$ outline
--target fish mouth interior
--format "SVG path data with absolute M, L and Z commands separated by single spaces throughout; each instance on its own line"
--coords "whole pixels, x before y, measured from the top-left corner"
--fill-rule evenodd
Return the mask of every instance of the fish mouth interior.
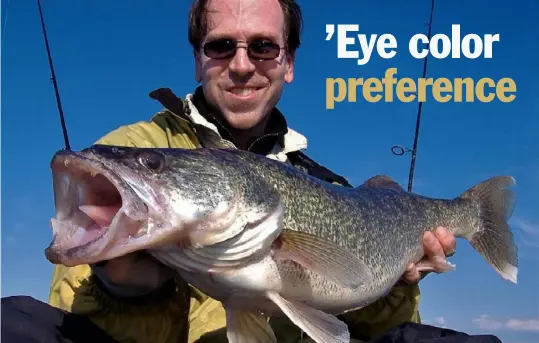
M 108 244 L 114 237 L 114 232 L 119 225 L 118 221 L 129 219 L 125 214 L 124 208 L 127 204 L 125 194 L 126 190 L 122 185 L 122 180 L 113 172 L 97 161 L 79 157 L 75 158 L 69 155 L 58 156 L 52 164 L 56 215 L 51 220 L 54 233 L 54 239 L 47 251 L 49 259 L 55 259 L 56 255 L 74 255 L 82 249 L 87 249 L 86 253 L 95 255 L 104 250 Z

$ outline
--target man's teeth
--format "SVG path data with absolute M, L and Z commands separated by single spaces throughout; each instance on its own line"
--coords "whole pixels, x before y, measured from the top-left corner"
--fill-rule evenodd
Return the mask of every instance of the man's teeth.
M 256 88 L 235 88 L 230 90 L 231 93 L 242 96 L 246 96 L 250 95 L 256 91 L 258 89 Z

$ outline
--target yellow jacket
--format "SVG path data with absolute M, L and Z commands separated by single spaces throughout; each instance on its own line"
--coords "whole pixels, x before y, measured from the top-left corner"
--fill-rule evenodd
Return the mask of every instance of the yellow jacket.
M 226 342 L 226 322 L 224 310 L 220 303 L 208 297 L 179 279 L 175 280 L 174 284 L 154 295 L 135 301 L 117 298 L 102 290 L 88 265 L 84 265 L 68 268 L 58 264 L 54 269 L 49 299 L 50 304 L 70 312 L 86 315 L 96 324 L 121 343 L 141 343 Z M 166 96 L 158 99 L 167 107 L 148 121 L 139 122 L 121 127 L 109 133 L 100 139 L 97 143 L 123 146 L 196 148 L 202 146 L 221 145 L 232 145 L 221 139 L 215 127 L 201 116 L 192 102 L 190 93 L 184 100 L 170 98 L 170 93 Z M 419 311 L 419 287 L 415 285 L 401 285 L 395 287 L 386 297 L 365 308 L 339 316 L 347 323 L 354 338 L 369 339 L 403 322 L 420 322 Z M 283 143 L 275 148 L 267 157 L 285 160 L 287 152 L 306 148 L 306 139 L 290 128 Z M 270 320 L 280 342 L 299 342 L 301 335 L 300 330 L 285 318 Z M 151 93 L 154 98 L 160 93 Z

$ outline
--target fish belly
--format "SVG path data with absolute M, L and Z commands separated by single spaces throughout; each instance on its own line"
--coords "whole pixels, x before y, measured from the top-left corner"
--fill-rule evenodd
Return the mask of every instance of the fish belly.
M 274 260 L 270 255 L 259 262 L 241 268 L 228 271 L 215 273 L 210 277 L 195 276 L 190 281 L 195 285 L 199 285 L 204 292 L 210 292 L 210 296 L 239 308 L 261 311 L 269 314 L 279 310 L 266 296 L 267 292 L 274 292 L 280 294 L 284 299 L 298 301 L 325 312 L 338 314 L 365 306 L 386 294 L 398 277 L 392 277 L 354 289 L 345 287 L 329 280 L 325 277 L 302 266 L 291 260 Z

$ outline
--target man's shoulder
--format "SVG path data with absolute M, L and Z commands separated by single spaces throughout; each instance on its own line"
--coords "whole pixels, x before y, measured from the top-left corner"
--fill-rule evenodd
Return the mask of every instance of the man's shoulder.
M 156 113 L 150 120 L 144 121 L 139 121 L 129 124 L 121 126 L 109 132 L 98 140 L 96 143 L 102 144 L 124 146 L 147 147 L 183 147 L 187 148 L 199 146 L 198 141 L 189 123 L 172 118 L 172 116 L 167 110 Z
M 143 120 L 121 126 L 111 131 L 97 141 L 96 143 L 103 144 L 125 146 L 148 147 L 161 147 L 194 148 L 199 147 L 200 143 L 193 129 L 192 124 L 185 115 L 185 108 L 183 99 L 176 97 L 166 87 L 150 92 L 150 97 L 160 102 L 164 107 L 164 109 L 156 113 L 148 120 Z

